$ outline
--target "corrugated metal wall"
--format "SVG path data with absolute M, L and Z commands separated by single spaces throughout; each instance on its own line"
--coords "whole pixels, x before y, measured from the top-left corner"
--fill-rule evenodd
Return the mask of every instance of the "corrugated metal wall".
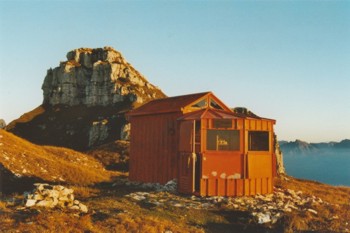
M 131 123 L 131 134 L 130 161 L 129 178 L 134 181 L 151 182 L 158 182 L 163 184 L 172 179 L 177 178 L 178 164 L 177 155 L 179 131 L 176 119 L 180 116 L 180 113 L 171 113 L 169 114 L 148 115 L 134 116 L 130 119 Z
M 201 179 L 200 190 L 200 195 L 203 196 L 244 196 L 260 194 L 265 194 L 273 192 L 273 181 L 271 177 L 260 177 L 262 178 L 246 179 L 221 179 L 219 178 Z
M 202 174 L 200 182 L 200 190 L 199 194 L 202 196 L 237 196 L 261 194 L 271 193 L 273 190 L 273 176 L 275 168 L 274 157 L 274 153 L 273 122 L 269 120 L 251 119 L 238 119 L 234 121 L 232 129 L 240 130 L 240 151 L 206 151 L 206 129 L 212 127 L 212 122 L 209 120 L 202 121 L 202 149 L 203 153 L 202 170 Z M 248 137 L 249 131 L 269 131 L 269 151 L 248 151 Z

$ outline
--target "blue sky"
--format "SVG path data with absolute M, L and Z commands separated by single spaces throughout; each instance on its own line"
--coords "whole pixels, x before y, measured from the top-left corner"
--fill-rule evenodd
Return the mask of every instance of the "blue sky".
M 345 138 L 350 138 L 350 1 L 105 1 L 8 1 L 0 0 L 0 115 L 7 123 L 42 103 L 42 93 L 41 86 L 48 68 L 58 66 L 59 62 L 65 60 L 66 53 L 74 48 L 112 46 L 123 54 L 126 59 L 152 83 L 160 87 L 167 95 L 171 96 L 211 90 L 230 107 L 245 106 L 257 114 L 277 120 L 276 129 L 279 139 L 291 140 L 300 139 L 311 142 L 328 141 L 338 141 Z

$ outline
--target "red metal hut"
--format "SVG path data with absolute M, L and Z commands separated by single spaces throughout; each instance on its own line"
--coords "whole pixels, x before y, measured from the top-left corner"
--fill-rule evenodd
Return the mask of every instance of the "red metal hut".
M 130 159 L 129 179 L 135 181 L 164 183 L 175 178 L 178 180 L 178 191 L 181 193 L 205 196 L 238 196 L 271 193 L 273 188 L 273 178 L 276 173 L 276 166 L 274 150 L 274 134 L 273 127 L 275 120 L 259 117 L 242 108 L 234 112 L 211 92 L 200 93 L 154 100 L 130 112 L 128 118 L 131 124 Z

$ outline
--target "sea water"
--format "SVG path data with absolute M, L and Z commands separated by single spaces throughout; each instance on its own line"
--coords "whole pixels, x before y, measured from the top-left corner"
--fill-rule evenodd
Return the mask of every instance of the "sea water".
M 345 151 L 341 151 L 330 153 L 317 153 L 295 154 L 284 154 L 284 163 L 286 170 L 287 174 L 297 178 L 299 178 L 318 181 L 324 183 L 339 186 L 350 186 L 350 149 Z

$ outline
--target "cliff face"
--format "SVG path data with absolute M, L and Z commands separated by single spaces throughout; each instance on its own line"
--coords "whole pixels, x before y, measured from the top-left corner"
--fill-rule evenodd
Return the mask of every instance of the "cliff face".
M 44 100 L 42 105 L 22 116 L 8 125 L 6 129 L 21 137 L 38 144 L 62 146 L 79 150 L 84 150 L 103 143 L 119 139 L 127 139 L 129 127 L 124 116 L 126 112 L 153 99 L 167 97 L 162 91 L 153 85 L 124 59 L 122 54 L 110 47 L 93 49 L 87 48 L 76 49 L 67 53 L 67 61 L 61 62 L 58 67 L 49 69 L 42 86 Z
M 275 144 L 275 148 L 276 162 L 276 166 L 277 174 L 280 175 L 286 175 L 286 173 L 284 165 L 283 156 L 283 152 L 281 151 L 279 141 L 278 143 L 277 138 L 276 136 Z
M 83 48 L 76 49 L 67 53 L 67 61 L 61 62 L 59 66 L 53 69 L 49 69 L 42 86 L 44 98 L 44 104 L 55 105 L 61 104 L 70 106 L 83 105 L 90 107 L 95 106 L 114 106 L 120 103 L 129 102 L 137 106 L 152 99 L 164 97 L 165 95 L 157 88 L 151 84 L 136 70 L 125 60 L 121 54 L 110 47 L 94 49 Z

